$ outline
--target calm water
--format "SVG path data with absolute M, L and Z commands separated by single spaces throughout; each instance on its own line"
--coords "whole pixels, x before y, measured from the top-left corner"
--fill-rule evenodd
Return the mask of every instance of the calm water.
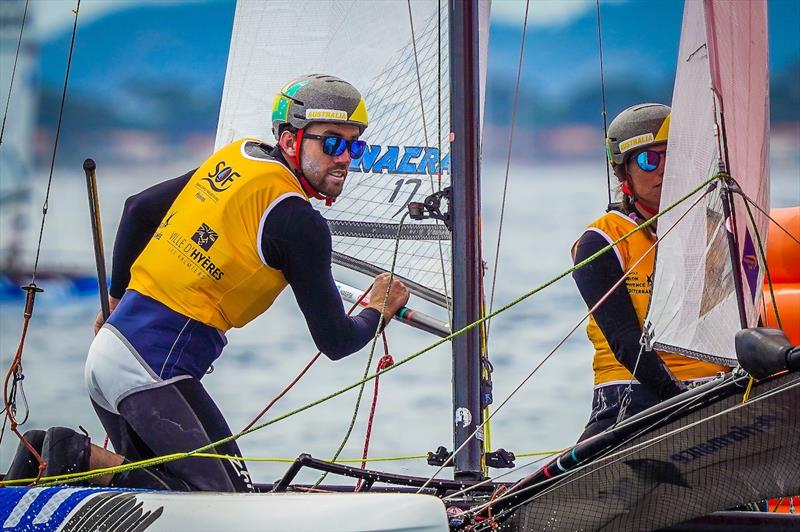
M 494 306 L 504 304 L 570 267 L 569 248 L 582 229 L 602 212 L 607 200 L 602 162 L 595 166 L 512 168 Z M 83 384 L 83 360 L 92 337 L 91 326 L 98 306 L 94 299 L 79 301 L 48 292 L 39 296 L 24 355 L 25 390 L 31 413 L 25 428 L 65 425 L 85 427 L 95 440 L 103 440 L 103 432 L 90 407 Z M 316 351 L 289 289 L 268 312 L 242 330 L 229 332 L 229 344 L 215 370 L 203 380 L 235 431 L 247 424 L 294 376 Z M 592 386 L 591 351 L 582 326 L 491 422 L 492 445 L 519 453 L 561 448 L 574 442 L 588 416 Z M 370 456 L 421 455 L 441 445 L 451 446 L 451 359 L 448 346 L 441 346 L 381 378 L 378 405 L 370 449 Z M 499 404 L 580 320 L 585 309 L 569 276 L 496 318 L 491 325 L 490 356 L 494 365 L 495 405 Z M 336 450 L 354 410 L 355 390 L 239 440 L 245 457 L 293 458 L 303 451 L 325 459 Z M 43 265 L 93 265 L 85 190 L 81 175 L 63 177 L 55 181 L 44 241 Z M 309 373 L 264 419 L 270 419 L 357 381 L 365 369 L 369 348 L 335 364 L 322 358 Z M 106 247 L 109 255 L 124 198 L 163 176 L 181 175 L 189 164 L 169 169 L 99 170 Z M 504 168 L 490 166 L 484 173 L 484 246 L 486 259 L 493 262 Z M 0 363 L 6 368 L 19 340 L 22 305 L 0 305 Z M 436 338 L 394 323 L 387 330 L 391 353 L 397 361 L 433 342 Z M 800 205 L 800 180 L 796 168 L 773 168 L 773 206 Z M 342 456 L 360 458 L 373 383 L 368 384 L 356 427 Z M 422 476 L 434 472 L 423 460 L 375 463 L 372 467 Z M 258 481 L 272 481 L 284 473 L 287 464 L 253 463 L 249 467 Z M 5 470 L 17 441 L 7 433 L 0 447 L 0 469 Z M 369 280 L 341 271 L 341 281 L 365 287 Z M 520 470 L 507 478 L 517 478 L 529 470 Z M 518 466 L 533 459 L 517 459 Z M 376 353 L 371 372 L 381 354 Z

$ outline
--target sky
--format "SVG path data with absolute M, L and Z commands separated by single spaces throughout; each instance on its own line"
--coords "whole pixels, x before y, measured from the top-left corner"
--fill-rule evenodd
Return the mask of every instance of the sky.
M 532 0 L 529 10 L 529 24 L 535 26 L 556 26 L 565 24 L 595 7 L 595 0 Z M 69 0 L 33 0 L 36 10 L 36 33 L 45 38 L 64 30 L 68 26 L 72 24 L 72 12 L 76 3 Z M 116 11 L 120 11 L 136 5 L 151 4 L 168 5 L 233 0 L 81 0 L 81 21 L 85 23 Z M 492 21 L 513 24 L 520 24 L 524 18 L 526 0 L 493 0 L 492 5 Z M 618 3 L 626 0 L 615 0 Z
M 534 26 L 559 26 L 567 23 L 588 11 L 595 8 L 595 0 L 533 0 L 528 6 L 528 24 Z M 491 20 L 495 22 L 501 22 L 509 24 L 521 24 L 524 19 L 526 0 L 493 0 L 492 5 Z M 618 0 L 614 3 L 618 3 L 625 0 Z
M 73 24 L 74 16 L 74 10 L 78 0 L 31 0 L 35 10 L 34 26 L 39 37 L 45 39 L 59 33 Z M 82 25 L 114 12 L 124 10 L 134 6 L 139 6 L 147 4 L 169 5 L 180 4 L 203 3 L 210 1 L 208 0 L 80 0 L 80 18 Z M 210 0 L 213 1 L 225 1 L 223 0 Z

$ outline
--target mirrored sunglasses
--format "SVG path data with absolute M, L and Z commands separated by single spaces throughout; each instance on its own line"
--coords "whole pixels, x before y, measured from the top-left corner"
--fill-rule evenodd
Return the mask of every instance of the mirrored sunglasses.
M 636 155 L 635 160 L 640 169 L 646 172 L 651 172 L 657 169 L 660 163 L 662 158 L 666 159 L 666 152 L 662 152 L 649 150 L 646 150 Z
M 321 140 L 323 151 L 326 155 L 334 157 L 341 155 L 348 148 L 351 159 L 359 159 L 364 153 L 367 145 L 365 141 L 361 140 L 348 140 L 340 136 L 328 135 L 325 136 L 305 133 L 303 139 Z

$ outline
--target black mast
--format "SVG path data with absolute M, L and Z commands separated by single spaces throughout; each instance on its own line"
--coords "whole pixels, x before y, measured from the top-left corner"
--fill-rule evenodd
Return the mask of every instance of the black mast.
M 478 61 L 479 53 L 479 2 L 475 0 L 449 0 L 450 99 L 451 127 L 454 137 L 451 145 L 452 215 L 453 313 L 452 330 L 457 330 L 479 319 L 481 315 L 481 262 L 479 214 L 480 198 L 479 148 L 480 132 L 480 78 Z M 469 440 L 454 458 L 454 479 L 483 479 L 482 461 L 483 445 L 482 430 L 478 437 L 470 438 L 481 421 L 480 387 L 481 367 L 480 363 L 481 343 L 479 326 L 453 339 L 453 383 L 454 449 L 458 449 Z

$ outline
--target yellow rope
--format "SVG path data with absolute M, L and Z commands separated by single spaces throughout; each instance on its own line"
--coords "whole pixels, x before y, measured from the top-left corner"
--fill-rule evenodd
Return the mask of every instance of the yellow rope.
M 231 460 L 247 462 L 294 463 L 297 458 L 259 457 L 247 457 L 210 453 L 196 453 L 191 457 Z M 39 486 L 45 486 L 60 482 L 74 479 L 91 473 L 97 476 L 114 473 L 119 467 L 109 467 L 107 468 L 100 468 L 87 472 L 81 472 L 40 478 Z M 366 462 L 383 462 L 428 459 L 428 454 L 367 458 Z M 515 458 L 552 455 L 564 451 L 560 450 L 541 451 L 515 454 Z M 32 477 L 25 479 L 17 479 L 0 482 L 0 485 L 14 486 L 30 484 L 36 479 Z M 322 460 L 331 463 L 361 463 L 362 457 L 332 460 Z M 176 453 L 164 457 L 184 457 L 187 453 Z M 134 464 L 141 464 L 148 461 L 146 460 Z M 125 465 L 134 465 L 133 462 Z
M 755 383 L 755 379 L 752 377 L 750 377 L 745 391 L 743 395 L 742 402 L 743 403 L 747 402 L 749 399 L 753 384 Z

